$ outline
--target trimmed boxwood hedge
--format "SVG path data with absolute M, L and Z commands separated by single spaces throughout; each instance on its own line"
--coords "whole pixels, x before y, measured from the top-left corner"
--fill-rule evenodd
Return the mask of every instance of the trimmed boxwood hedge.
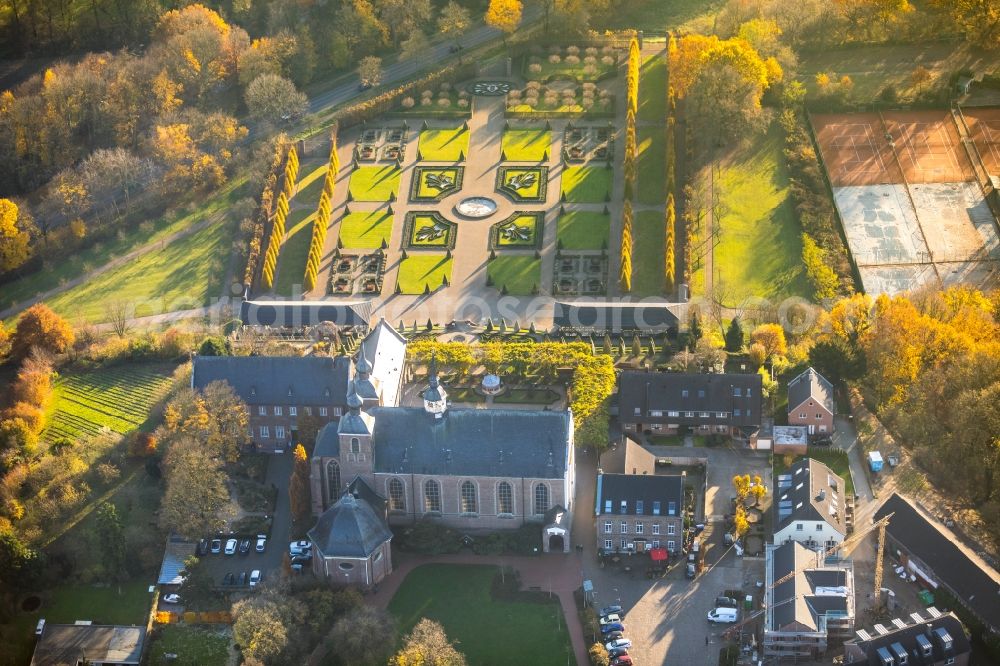
M 437 211 L 431 210 L 427 211 L 413 211 L 406 214 L 404 223 L 402 243 L 405 249 L 420 250 L 453 250 L 456 242 L 458 225 L 446 219 Z M 438 244 L 417 244 L 412 240 L 412 236 L 415 231 L 414 227 L 417 218 L 424 218 L 427 217 L 432 218 L 436 222 L 442 223 L 448 226 L 448 230 L 442 243 Z
M 496 190 L 504 194 L 516 202 L 523 202 L 544 203 L 546 199 L 548 176 L 548 166 L 502 166 L 497 169 Z M 507 175 L 511 172 L 536 172 L 538 176 L 538 193 L 533 196 L 527 196 L 520 191 L 515 189 L 507 184 Z
M 464 166 L 416 166 L 412 177 L 410 191 L 410 200 L 416 202 L 436 202 L 460 190 L 462 186 L 464 174 Z M 439 173 L 444 172 L 454 172 L 455 176 L 455 185 L 451 187 L 441 190 L 434 196 L 420 195 L 419 191 L 424 174 Z

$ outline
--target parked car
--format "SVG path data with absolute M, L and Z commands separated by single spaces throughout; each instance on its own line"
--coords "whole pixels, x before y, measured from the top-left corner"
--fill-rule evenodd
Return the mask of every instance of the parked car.
M 609 641 L 613 641 L 624 637 L 624 631 L 616 630 L 608 632 L 602 636 L 602 640 Z
M 249 580 L 249 586 L 252 588 L 256 586 L 262 578 L 261 570 L 253 570 L 250 575 Z
M 601 617 L 599 621 L 601 625 L 620 622 L 622 621 L 622 616 L 616 613 L 614 613 Z
M 245 555 L 249 553 L 251 546 L 251 540 L 249 537 L 242 538 L 239 543 L 239 552 L 241 555 Z
M 601 617 L 613 614 L 616 614 L 623 618 L 626 615 L 621 605 L 612 605 L 601 608 L 598 614 Z
M 198 543 L 196 549 L 196 556 L 201 557 L 208 554 L 210 545 L 208 539 L 201 539 Z
M 223 585 L 233 585 L 235 581 L 235 575 L 231 572 L 227 572 L 224 577 L 223 581 Z
M 691 579 L 695 578 L 697 574 L 696 564 L 692 562 L 688 562 L 686 566 L 685 573 L 686 578 Z
M 256 552 L 261 553 L 265 551 L 266 541 L 266 535 L 258 534 L 255 548 Z
M 608 634 L 611 632 L 624 632 L 624 625 L 619 622 L 613 622 L 601 626 L 601 634 Z
M 232 555 L 236 553 L 238 543 L 235 537 L 227 540 L 224 551 L 226 555 Z
M 628 655 L 628 650 L 625 648 L 616 648 L 608 650 L 608 654 L 611 659 L 617 658 Z
M 177 604 L 181 602 L 180 594 L 172 593 L 166 595 L 162 597 L 162 602 L 170 604 Z
M 43 632 L 47 621 L 43 618 L 37 622 L 35 630 L 35 635 L 41 635 Z
M 725 596 L 718 596 L 715 601 L 715 606 L 718 608 L 731 608 L 735 609 L 738 608 L 738 604 L 736 600 L 732 598 Z
M 737 620 L 737 609 L 733 608 L 715 608 L 706 615 L 709 622 L 718 623 L 735 623 Z
M 311 556 L 300 555 L 290 558 L 290 564 L 294 566 L 295 565 L 308 566 L 311 564 Z
M 611 666 L 632 666 L 633 662 L 631 656 L 626 654 L 612 660 L 610 663 Z
M 292 541 L 289 546 L 289 555 L 296 556 L 311 552 L 311 542 L 307 540 Z
M 237 584 L 241 586 L 245 585 L 247 580 L 248 574 L 245 570 L 238 575 Z
M 301 573 L 304 570 L 305 566 L 302 562 L 293 562 L 290 566 L 291 570 L 297 573 Z
M 213 554 L 219 554 L 222 549 L 222 543 L 221 539 L 216 538 L 211 540 L 210 552 Z
M 625 638 L 620 638 L 609 642 L 604 647 L 611 652 L 612 649 L 623 648 L 627 649 L 632 647 L 632 643 L 629 639 Z
M 832 436 L 828 434 L 824 435 L 818 435 L 811 439 L 810 444 L 817 446 L 831 446 L 833 442 L 832 441 Z

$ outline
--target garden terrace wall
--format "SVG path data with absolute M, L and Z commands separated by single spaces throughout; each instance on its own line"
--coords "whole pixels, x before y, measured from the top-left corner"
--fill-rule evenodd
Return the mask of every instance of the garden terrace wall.
M 609 111 L 553 111 L 509 111 L 505 110 L 504 117 L 508 119 L 521 119 L 525 120 L 540 119 L 611 119 L 615 118 L 615 113 L 613 110 Z M 614 105 L 614 101 L 612 97 L 612 108 Z

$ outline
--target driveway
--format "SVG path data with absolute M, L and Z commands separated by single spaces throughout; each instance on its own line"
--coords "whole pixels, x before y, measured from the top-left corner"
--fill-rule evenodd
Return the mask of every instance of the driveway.
M 596 538 L 593 516 L 596 470 L 595 456 L 580 452 L 577 462 L 577 493 L 572 540 L 583 547 L 582 567 L 584 577 L 593 581 L 597 606 L 619 603 L 626 609 L 626 634 L 635 644 L 630 651 L 639 663 L 709 665 L 717 664 L 720 635 L 728 625 L 709 625 L 705 614 L 714 607 L 714 599 L 728 590 L 742 590 L 744 595 L 758 593 L 756 583 L 764 580 L 764 558 L 738 558 L 732 550 L 723 546 L 724 516 L 730 512 L 731 480 L 735 474 L 759 474 L 770 488 L 771 476 L 767 453 L 734 448 L 682 447 L 649 446 L 649 450 L 659 457 L 702 457 L 708 460 L 706 504 L 707 524 L 705 534 L 707 549 L 705 571 L 694 580 L 686 580 L 682 566 L 673 566 L 664 578 L 651 582 L 641 573 L 629 575 L 614 567 L 600 568 L 596 556 Z M 587 640 L 590 644 L 594 637 L 588 635 Z M 706 650 L 706 638 L 711 647 Z

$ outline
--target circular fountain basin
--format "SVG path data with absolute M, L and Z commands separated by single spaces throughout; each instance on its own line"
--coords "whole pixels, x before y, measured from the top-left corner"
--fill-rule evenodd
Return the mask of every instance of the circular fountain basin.
M 461 200 L 455 207 L 456 212 L 464 217 L 476 219 L 487 217 L 495 213 L 497 209 L 497 205 L 495 201 L 487 197 L 471 197 Z

